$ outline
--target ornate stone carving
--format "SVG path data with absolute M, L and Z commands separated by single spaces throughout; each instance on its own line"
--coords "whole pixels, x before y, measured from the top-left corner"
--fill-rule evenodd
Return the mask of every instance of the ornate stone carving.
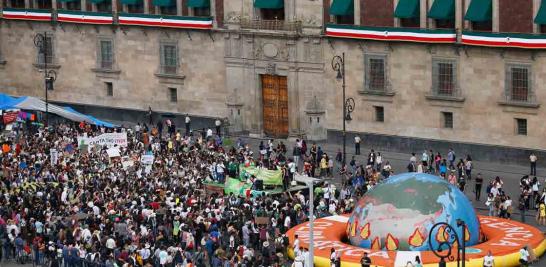
M 267 43 L 263 45 L 263 53 L 265 57 L 271 58 L 275 58 L 278 54 L 278 49 L 276 45 L 269 43 Z
M 325 111 L 323 105 L 318 99 L 316 95 L 314 95 L 312 99 L 306 104 L 306 108 L 305 112 L 308 114 L 321 114 L 325 113 Z
M 276 68 L 277 68 L 276 64 L 272 63 L 268 63 L 268 65 L 266 67 L 266 73 L 270 75 L 275 75 L 276 73 Z

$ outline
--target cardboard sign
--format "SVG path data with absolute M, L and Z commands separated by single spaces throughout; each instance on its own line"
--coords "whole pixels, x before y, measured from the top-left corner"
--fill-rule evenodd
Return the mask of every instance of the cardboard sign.
M 122 156 L 120 154 L 120 151 L 118 147 L 112 147 L 107 150 L 107 153 L 110 158 L 118 157 Z
M 57 165 L 58 159 L 58 151 L 55 149 L 50 149 L 50 160 L 52 165 Z
M 145 154 L 147 155 L 142 155 L 141 160 L 142 164 L 145 165 L 153 165 L 154 159 L 154 155 L 152 154 Z

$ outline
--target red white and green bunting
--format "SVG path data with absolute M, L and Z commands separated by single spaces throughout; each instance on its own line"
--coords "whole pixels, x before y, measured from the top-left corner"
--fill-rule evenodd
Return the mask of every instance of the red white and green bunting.
M 350 38 L 357 39 L 368 39 L 372 40 L 393 41 L 422 42 L 423 43 L 455 43 L 457 39 L 455 30 L 436 30 L 399 28 L 383 27 L 370 27 L 346 25 L 337 25 L 329 24 L 326 28 L 326 35 L 330 37 Z
M 23 20 L 46 21 L 51 21 L 52 15 L 51 17 L 51 12 L 48 10 L 21 9 L 10 8 L 4 8 L 2 12 L 4 20 L 5 19 Z
M 58 12 L 57 21 L 62 22 L 78 23 L 95 24 L 113 24 L 113 18 L 112 14 L 108 13 L 87 12 L 75 11 L 59 10 Z
M 183 28 L 196 29 L 211 29 L 213 25 L 213 21 L 211 17 L 193 17 L 171 16 L 152 15 L 136 14 L 121 13 L 119 16 L 119 24 L 124 25 L 152 26 L 159 27 Z
M 546 48 L 546 35 L 523 34 L 503 33 L 494 33 L 472 32 L 462 32 L 462 43 L 468 45 L 478 46 L 499 47 L 512 47 L 517 48 L 538 49 L 542 49 Z

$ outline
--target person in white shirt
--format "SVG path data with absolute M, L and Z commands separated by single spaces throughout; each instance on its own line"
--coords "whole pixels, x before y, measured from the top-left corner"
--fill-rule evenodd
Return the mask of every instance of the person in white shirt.
M 520 257 L 519 261 L 522 267 L 523 266 L 528 266 L 529 257 L 530 255 L 527 249 L 527 246 L 525 246 L 521 248 L 519 252 L 520 253 Z
M 301 252 L 300 247 L 300 242 L 298 238 L 298 235 L 295 235 L 294 238 L 295 238 L 293 246 L 293 250 L 295 255 L 300 255 Z
M 360 155 L 360 147 L 361 139 L 357 134 L 354 138 L 355 146 L 355 155 Z
M 191 120 L 188 114 L 186 114 L 185 119 L 185 129 L 186 133 L 185 134 L 186 136 L 189 135 L 190 130 L 190 126 Z
M 216 130 L 216 134 L 219 136 L 221 136 L 221 123 L 220 119 L 216 119 L 215 124 Z
M 113 250 L 116 246 L 115 240 L 111 237 L 109 237 L 106 242 L 106 246 L 109 250 Z
M 206 137 L 207 139 L 211 138 L 213 134 L 211 129 L 209 128 L 208 128 L 206 133 Z
M 489 250 L 487 255 L 484 257 L 483 262 L 483 266 L 486 267 L 494 267 L 495 265 L 494 258 L 490 250 Z

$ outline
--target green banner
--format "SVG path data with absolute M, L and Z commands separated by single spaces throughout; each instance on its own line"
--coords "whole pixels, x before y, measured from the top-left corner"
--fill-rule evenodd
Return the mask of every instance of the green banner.
M 262 180 L 264 185 L 282 186 L 282 170 L 277 170 L 259 169 L 255 167 L 244 167 L 244 165 L 240 165 L 240 180 L 245 181 L 251 176 L 254 175 L 257 179 Z
M 233 178 L 227 178 L 224 189 L 224 193 L 228 196 L 231 192 L 232 193 L 237 196 L 242 195 L 244 196 L 246 190 L 251 188 L 251 185 Z

